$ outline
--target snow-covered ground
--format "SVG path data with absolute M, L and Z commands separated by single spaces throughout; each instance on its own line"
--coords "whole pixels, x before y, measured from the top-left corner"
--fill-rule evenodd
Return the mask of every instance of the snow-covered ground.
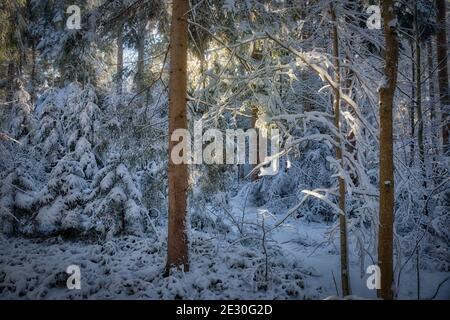
M 313 270 L 313 274 L 318 276 L 308 278 L 309 286 L 319 291 L 319 298 L 325 298 L 341 294 L 339 243 L 339 233 L 335 232 L 331 240 L 329 235 L 335 224 L 316 223 L 299 220 L 291 217 L 272 231 L 269 237 L 274 243 L 282 248 L 283 255 L 292 257 L 295 261 L 299 261 L 304 267 Z M 353 242 L 354 237 L 349 236 L 350 282 L 352 295 L 363 298 L 376 299 L 376 290 L 368 288 L 367 281 L 372 273 L 366 273 L 368 265 L 375 264 L 366 256 L 362 265 Z M 420 299 L 429 299 L 434 296 L 439 285 L 450 276 L 450 273 L 433 270 L 420 270 Z M 401 275 L 397 299 L 417 299 L 417 276 L 415 262 L 411 261 L 405 265 Z M 268 217 L 265 222 L 268 231 L 285 216 L 275 216 L 264 208 L 252 208 L 246 207 L 245 213 L 247 221 L 257 221 L 262 214 Z M 450 299 L 450 281 L 444 281 L 434 299 Z M 237 197 L 235 201 L 235 215 L 239 215 L 239 211 L 242 211 L 242 204 L 244 200 Z
M 190 272 L 174 272 L 170 277 L 163 277 L 166 247 L 164 237 L 154 238 L 120 237 L 101 243 L 72 242 L 58 238 L 44 240 L 0 237 L 0 299 L 225 299 L 321 299 L 337 295 L 336 288 L 340 288 L 338 242 L 325 241 L 331 225 L 315 223 L 300 223 L 289 219 L 287 222 L 268 233 L 264 241 L 256 236 L 243 237 L 236 231 L 223 236 L 211 237 L 210 233 L 195 231 L 190 232 Z M 375 290 L 369 290 L 366 285 L 367 275 L 361 276 L 360 266 L 355 256 L 351 255 L 351 285 L 353 295 L 364 298 L 376 298 Z M 421 270 L 421 299 L 432 297 L 438 285 L 449 274 Z M 403 271 L 399 296 L 402 299 L 416 299 L 415 267 L 411 265 Z M 270 230 L 279 217 L 274 217 L 262 208 L 247 207 L 245 211 L 244 222 L 255 226 L 261 222 L 261 214 L 265 215 L 265 229 Z M 69 290 L 66 286 L 66 270 L 69 265 L 79 265 L 81 272 L 81 290 Z M 450 281 L 442 285 L 436 299 L 450 299 Z M 236 205 L 231 212 L 235 219 L 242 218 L 241 208 Z M 239 198 L 235 204 L 242 203 Z
M 0 266 L 0 298 L 5 299 L 19 298 L 32 299 L 67 299 L 178 299 L 242 299 L 275 298 L 279 299 L 294 298 L 318 298 L 322 294 L 314 288 L 308 288 L 309 278 L 313 277 L 308 269 L 292 259 L 280 257 L 275 261 L 270 262 L 271 278 L 267 288 L 262 274 L 261 259 L 257 251 L 241 247 L 230 247 L 230 243 L 221 244 L 217 241 L 205 239 L 206 234 L 193 233 L 191 237 L 191 270 L 186 273 L 178 272 L 166 278 L 162 276 L 165 259 L 165 246 L 152 240 L 129 237 L 118 238 L 101 245 L 81 243 L 77 242 L 71 243 L 56 239 L 41 241 L 36 241 L 21 239 L 3 239 L 1 243 Z M 81 290 L 67 290 L 65 269 L 70 265 L 79 265 L 81 270 Z

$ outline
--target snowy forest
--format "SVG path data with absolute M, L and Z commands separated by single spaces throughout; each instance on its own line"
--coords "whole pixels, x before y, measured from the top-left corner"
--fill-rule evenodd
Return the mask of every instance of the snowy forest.
M 365 299 L 450 300 L 450 101 L 448 49 L 450 1 L 438 0 L 0 0 L 0 299 L 143 299 L 224 300 L 239 299 L 270 300 Z

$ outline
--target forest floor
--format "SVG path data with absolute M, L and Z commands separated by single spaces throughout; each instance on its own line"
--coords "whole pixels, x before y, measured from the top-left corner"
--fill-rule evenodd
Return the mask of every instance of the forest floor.
M 340 287 L 338 243 L 327 241 L 326 235 L 331 226 L 319 223 L 296 223 L 297 228 L 285 223 L 266 235 L 265 241 L 257 233 L 244 237 L 237 232 L 231 236 L 212 236 L 208 232 L 190 231 L 190 272 L 173 272 L 169 277 L 163 277 L 166 245 L 164 237 L 142 238 L 127 236 L 115 238 L 101 244 L 69 241 L 58 238 L 45 239 L 0 238 L 0 299 L 220 299 L 322 299 L 337 295 L 336 287 Z M 368 275 L 362 272 L 356 255 L 350 254 L 352 294 L 361 298 L 376 298 L 376 291 L 367 289 L 366 282 Z M 439 284 L 449 273 L 421 270 L 421 299 L 431 298 Z M 416 275 L 413 265 L 403 271 L 399 299 L 416 299 Z M 66 270 L 69 265 L 79 265 L 81 272 L 81 290 L 69 290 L 66 286 Z M 255 221 L 264 213 L 266 217 L 271 217 L 264 208 L 246 208 L 245 221 Z M 448 280 L 440 289 L 436 299 L 450 299 L 450 284 Z M 237 204 L 231 213 L 237 219 L 243 215 Z M 268 230 L 276 218 L 266 218 L 265 225 Z M 367 260 L 363 270 L 370 264 Z M 236 204 L 243 200 L 237 199 Z

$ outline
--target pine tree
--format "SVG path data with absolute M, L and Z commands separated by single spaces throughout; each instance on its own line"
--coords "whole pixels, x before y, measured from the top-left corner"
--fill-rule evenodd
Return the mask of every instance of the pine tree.
M 380 136 L 379 189 L 380 187 L 379 213 L 378 257 L 378 262 L 381 272 L 381 288 L 378 292 L 379 296 L 384 299 L 393 299 L 393 294 L 392 288 L 393 282 L 393 234 L 394 212 L 394 174 L 393 151 L 393 120 L 392 116 L 393 108 L 393 101 L 396 88 L 398 65 L 398 52 L 399 48 L 397 36 L 396 23 L 396 18 L 394 14 L 394 1 L 390 0 L 384 0 L 382 4 L 383 30 L 385 42 L 385 48 L 384 59 L 385 63 L 384 72 L 385 81 L 379 91 Z
M 349 278 L 348 252 L 347 227 L 345 201 L 346 201 L 345 180 L 341 177 L 338 178 L 339 188 L 339 207 L 342 212 L 339 217 L 340 225 L 340 235 L 341 277 L 343 297 L 351 294 Z M 340 114 L 341 96 L 340 92 L 341 88 L 341 76 L 339 50 L 339 38 L 337 24 L 336 13 L 332 3 L 330 6 L 332 23 L 333 51 L 335 75 L 335 82 L 337 87 L 334 90 L 333 104 L 334 114 L 334 123 L 337 131 L 340 135 L 341 130 L 340 127 Z M 343 168 L 342 145 L 338 136 L 336 140 L 339 146 L 336 149 L 336 158 L 340 163 Z
M 63 156 L 65 149 L 65 143 L 64 138 L 63 125 L 61 122 L 62 112 L 60 107 L 56 106 L 54 101 L 55 95 L 51 95 L 41 104 L 41 110 L 38 114 L 38 119 L 39 125 L 34 128 L 30 135 L 27 136 L 27 143 L 32 146 L 33 146 L 38 156 L 48 164 L 48 171 L 50 171 L 52 166 L 56 164 L 59 159 Z
M 0 5 L 0 80 L 0 86 L 7 101 L 11 101 L 16 90 L 14 80 L 22 75 L 23 68 L 25 64 L 27 47 L 26 39 L 27 31 L 26 4 L 26 0 L 4 0 Z
M 81 232 L 85 232 L 88 224 L 88 216 L 84 214 L 83 209 L 89 185 L 85 178 L 83 171 L 78 161 L 73 160 L 69 153 L 64 158 L 60 159 L 50 174 L 50 178 L 44 188 L 36 194 L 34 205 L 37 209 L 37 213 L 34 220 L 35 224 L 34 232 L 41 235 L 55 235 L 64 233 L 73 236 L 79 236 Z
M 186 103 L 187 91 L 187 56 L 188 34 L 188 26 L 186 14 L 189 7 L 187 0 L 174 0 L 172 6 L 172 19 L 170 37 L 170 62 L 169 103 L 169 144 L 168 153 L 169 157 L 168 178 L 168 191 L 169 195 L 168 216 L 168 246 L 166 272 L 172 267 L 181 267 L 186 271 L 189 269 L 186 225 L 187 205 L 188 172 L 186 164 L 174 164 L 171 155 L 175 142 L 171 140 L 172 133 L 177 129 L 187 129 Z
M 13 99 L 14 103 L 9 119 L 9 128 L 8 133 L 18 140 L 25 137 L 33 128 L 34 120 L 32 113 L 33 113 L 33 108 L 30 104 L 30 96 L 23 86 L 22 81 L 18 79 L 15 79 L 17 89 L 15 93 Z
M 11 235 L 15 235 L 23 233 L 28 233 L 27 227 L 29 227 L 28 221 L 29 221 L 32 212 L 31 210 L 35 194 L 34 189 L 36 182 L 28 173 L 29 169 L 24 164 L 19 164 L 17 167 L 9 170 L 0 175 L 0 178 L 2 182 L 0 189 L 0 224 L 1 226 L 0 233 Z
M 116 76 L 117 86 L 117 92 L 118 94 L 122 94 L 123 86 L 123 68 L 124 70 L 123 60 L 124 44 L 123 46 L 124 27 L 124 23 L 123 21 L 119 21 L 117 31 L 117 63 L 116 61 L 117 67 L 117 72 Z
M 437 34 L 436 39 L 438 67 L 438 78 L 440 102 L 442 115 L 442 128 L 443 146 L 444 154 L 448 153 L 450 143 L 449 139 L 450 125 L 450 106 L 450 95 L 449 91 L 448 68 L 447 30 L 447 24 L 446 20 L 447 10 L 447 1 L 443 0 L 436 0 L 437 18 Z
M 120 158 L 113 156 L 105 167 L 98 171 L 93 180 L 92 185 L 92 190 L 87 200 L 86 211 L 89 213 L 92 223 L 90 231 L 97 233 L 108 238 L 119 235 L 129 234 L 136 235 L 142 235 L 146 232 L 149 221 L 148 211 L 142 204 L 142 196 L 126 166 L 120 160 Z
M 88 85 L 83 89 L 77 83 L 72 83 L 66 90 L 67 98 L 64 108 L 64 112 L 63 116 L 66 124 L 65 128 L 67 139 L 67 146 L 72 152 L 78 140 L 83 137 L 94 147 L 98 146 L 102 142 L 100 136 L 101 123 L 103 116 L 103 114 L 97 104 L 97 97 L 94 86 Z

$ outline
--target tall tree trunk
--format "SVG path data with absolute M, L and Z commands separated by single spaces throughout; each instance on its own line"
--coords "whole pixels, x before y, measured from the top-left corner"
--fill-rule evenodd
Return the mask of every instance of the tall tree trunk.
M 175 143 L 171 139 L 172 133 L 177 129 L 187 129 L 186 99 L 187 81 L 187 57 L 188 27 L 186 13 L 189 7 L 188 0 L 173 0 L 172 17 L 170 36 L 170 69 L 169 92 L 169 156 L 168 179 L 169 205 L 168 230 L 168 246 L 166 272 L 173 266 L 178 267 L 183 267 L 186 272 L 189 268 L 186 223 L 187 210 L 186 205 L 186 195 L 188 184 L 188 173 L 187 164 L 174 164 L 171 158 L 171 153 Z
M 438 139 L 439 135 L 436 135 L 437 122 L 436 119 L 436 106 L 435 93 L 434 72 L 433 49 L 433 43 L 430 37 L 428 44 L 427 61 L 428 69 L 427 67 L 428 86 L 430 117 L 430 141 L 433 148 L 432 171 L 433 181 L 437 183 L 436 174 L 437 164 L 436 162 L 437 158 L 435 157 L 439 154 L 438 143 Z
M 346 137 L 348 142 L 345 146 L 345 150 L 352 155 L 355 162 L 359 161 L 358 160 L 357 143 L 356 131 L 351 127 Z M 351 67 L 347 67 L 347 70 L 345 76 L 344 84 L 342 87 L 342 92 L 352 98 L 354 97 L 353 82 L 355 78 L 355 74 L 353 69 Z M 344 18 L 347 25 L 355 25 L 355 16 L 350 13 L 354 12 L 358 9 L 356 0 L 351 0 L 346 3 L 342 6 L 347 13 Z M 356 110 L 344 101 L 342 101 L 343 109 L 348 110 L 353 117 L 356 118 L 358 117 Z M 359 182 L 358 179 L 358 174 L 350 172 L 350 177 L 354 185 L 357 186 Z M 354 43 L 352 39 L 355 37 L 355 32 L 351 31 L 348 45 L 349 49 L 353 47 Z M 350 57 L 347 51 L 345 61 L 346 59 L 346 64 L 351 65 Z
M 145 20 L 140 22 L 138 32 L 138 59 L 137 63 L 136 84 L 136 88 L 138 93 L 141 93 L 144 89 L 143 83 L 144 69 L 144 63 L 145 41 L 145 36 L 146 22 Z
M 436 125 L 436 113 L 435 102 L 436 104 L 435 97 L 434 69 L 433 52 L 433 45 L 432 40 L 430 37 L 427 48 L 428 49 L 427 54 L 427 66 L 428 64 L 427 73 L 428 80 L 429 102 L 430 109 L 431 131 L 431 137 L 432 145 L 436 147 L 435 141 L 436 143 L 435 135 L 433 131 Z
M 37 71 L 36 66 L 37 68 L 36 40 L 34 36 L 29 33 L 27 36 L 31 54 L 31 60 L 30 83 L 30 90 L 31 104 L 34 105 L 36 98 L 37 75 Z M 27 11 L 26 17 L 27 21 L 32 21 L 33 9 L 32 0 L 26 0 L 26 13 Z
M 123 34 L 124 24 L 121 20 L 117 33 L 117 76 L 116 74 L 117 80 L 117 92 L 118 94 L 122 94 L 123 79 Z
M 260 61 L 261 63 L 263 53 L 261 48 L 258 48 L 258 41 L 254 43 L 253 42 L 252 54 L 251 52 L 251 57 L 259 63 Z M 259 132 L 257 128 L 256 127 L 256 123 L 258 119 L 258 108 L 255 106 L 253 106 L 251 112 L 251 126 L 257 133 Z M 260 148 L 259 133 L 257 136 L 256 148 L 255 153 L 256 151 L 256 164 L 254 164 L 252 170 L 260 163 L 265 160 L 264 159 L 260 159 L 259 150 L 260 152 Z M 251 176 L 251 180 L 254 181 L 258 180 L 259 176 L 258 175 L 258 171 L 255 171 Z M 255 86 L 254 90 L 257 91 L 259 90 L 258 86 Z
M 252 128 L 258 133 L 260 132 L 259 131 L 257 127 L 256 129 L 256 124 L 258 117 L 258 108 L 254 105 L 251 110 L 251 128 Z M 252 164 L 252 170 L 257 167 L 261 160 L 259 157 L 259 151 L 260 147 L 259 134 L 258 134 L 256 140 L 256 151 L 255 149 L 256 155 L 256 164 Z M 251 178 L 252 181 L 255 181 L 259 179 L 258 172 L 259 171 L 256 171 L 252 173 Z
M 341 279 L 343 296 L 347 296 L 351 294 L 349 278 L 348 253 L 347 238 L 347 228 L 345 210 L 345 182 L 343 178 L 339 177 L 338 179 L 339 187 L 339 208 L 343 211 L 340 215 L 340 237 Z M 336 129 L 340 134 L 340 106 L 341 96 L 340 94 L 341 80 L 339 50 L 339 42 L 336 15 L 333 5 L 330 4 L 332 24 L 333 50 L 335 74 L 335 80 L 337 87 L 334 91 L 334 99 L 333 103 L 334 111 L 334 120 Z M 343 167 L 342 147 L 340 137 L 336 137 L 336 140 L 339 146 L 336 149 L 336 157 L 342 167 Z
M 416 94 L 415 90 L 416 88 L 415 83 L 416 75 L 415 77 L 416 72 L 415 63 L 415 52 L 414 43 L 411 39 L 410 43 L 411 55 L 411 105 L 409 109 L 410 124 L 411 136 L 410 135 L 411 143 L 410 166 L 414 163 L 415 153 L 415 112 Z
M 309 69 L 302 69 L 304 70 L 299 70 L 301 79 L 302 86 L 301 98 L 304 112 L 309 112 L 314 110 L 315 108 L 314 104 L 314 100 L 310 93 L 310 89 L 307 84 L 310 83 Z M 312 32 L 310 25 L 311 24 L 305 23 L 302 28 L 300 35 L 300 40 L 305 41 L 311 36 Z M 301 20 L 307 20 L 307 9 L 308 3 L 299 1 L 299 15 Z
M 392 114 L 393 108 L 393 101 L 397 82 L 398 60 L 398 43 L 396 27 L 391 25 L 395 18 L 393 0 L 384 0 L 382 3 L 382 13 L 385 44 L 385 59 L 384 76 L 386 81 L 385 85 L 380 88 L 379 108 L 380 118 L 380 159 L 379 186 L 380 190 L 379 209 L 378 257 L 378 263 L 381 273 L 381 288 L 377 291 L 380 298 L 387 299 L 393 299 L 393 293 L 392 289 L 393 279 L 393 233 L 394 211 L 394 176 L 393 153 L 393 118 Z
M 417 2 L 415 2 L 414 7 L 414 23 L 415 45 L 415 86 L 416 98 L 415 98 L 417 114 L 418 130 L 418 142 L 420 165 L 424 171 L 425 170 L 424 153 L 424 126 L 422 112 L 422 96 L 421 89 L 422 91 L 421 80 L 421 53 L 420 36 L 421 30 L 419 30 L 417 4 Z
M 37 66 L 36 47 L 36 40 L 32 38 L 31 56 L 32 62 L 32 66 L 30 78 L 31 82 L 31 90 L 30 94 L 31 98 L 31 103 L 33 106 L 36 100 L 36 99 L 37 73 L 36 64 Z
M 436 39 L 437 45 L 438 73 L 438 77 L 440 101 L 441 110 L 443 126 L 442 128 L 443 146 L 443 150 L 444 154 L 448 154 L 449 149 L 450 113 L 450 105 L 449 82 L 448 77 L 447 54 L 447 36 L 446 32 L 447 28 L 446 19 L 446 0 L 436 0 L 438 30 Z

